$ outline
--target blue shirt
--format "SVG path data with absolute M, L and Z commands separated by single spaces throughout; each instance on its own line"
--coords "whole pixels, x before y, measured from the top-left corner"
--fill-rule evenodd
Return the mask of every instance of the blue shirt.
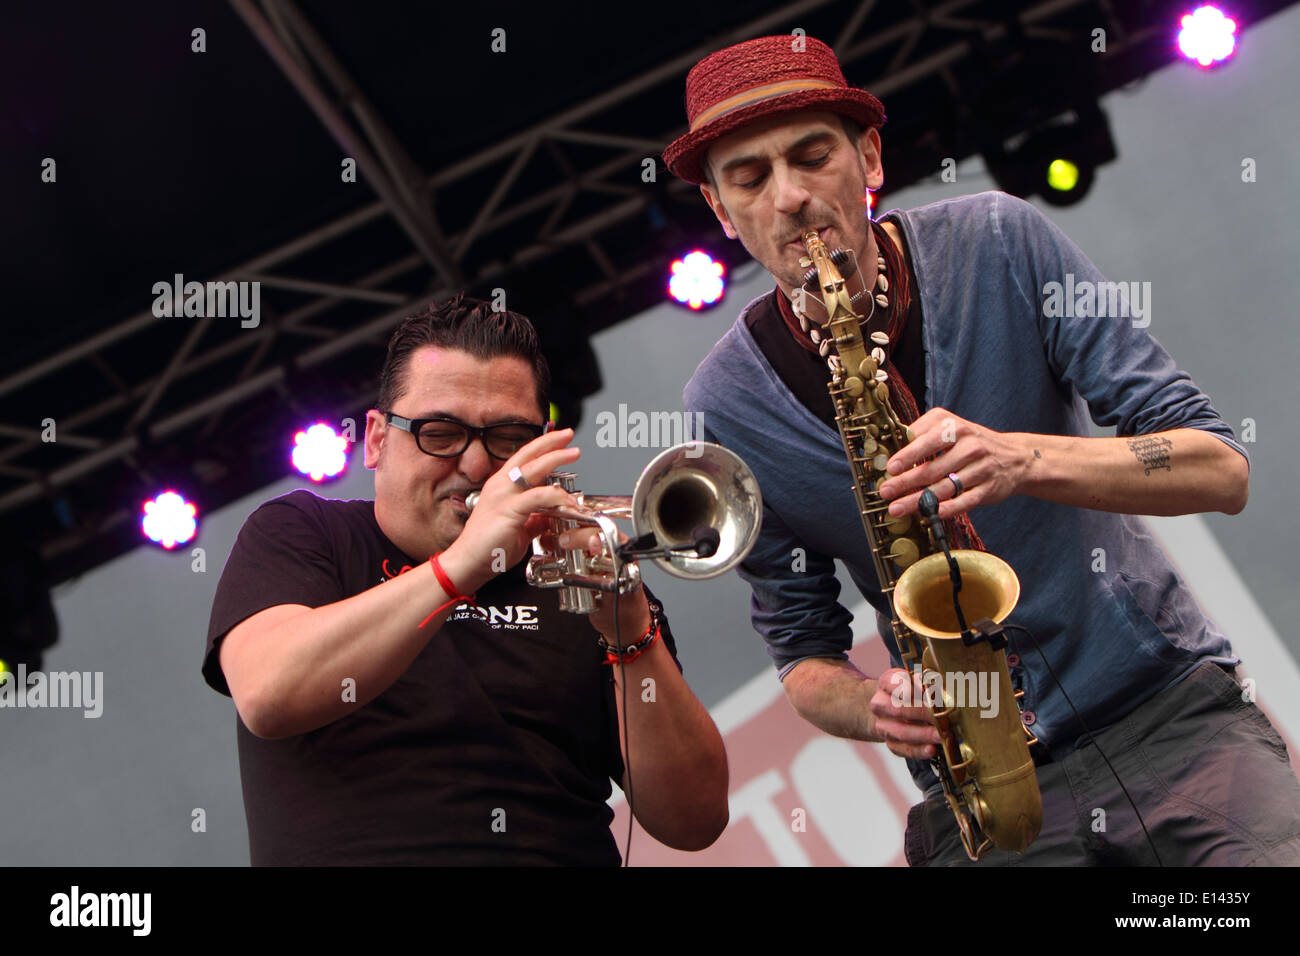
M 1247 456 L 1207 397 L 1128 310 L 1126 299 L 1089 310 L 1079 291 L 1106 279 L 1063 232 L 1031 205 L 1001 192 L 987 192 L 884 215 L 903 232 L 921 294 L 928 402 L 996 431 L 1088 436 L 1087 417 L 1125 437 L 1186 427 L 1205 430 Z M 1224 633 L 1202 611 L 1186 585 L 1139 517 L 1083 509 L 1018 494 L 997 505 L 976 507 L 968 513 L 989 551 L 1007 560 L 1021 581 L 1021 597 L 1008 622 L 1030 629 L 1088 728 L 1096 733 L 1186 675 L 1202 660 L 1239 664 Z M 763 530 L 739 573 L 752 586 L 751 621 L 766 642 L 782 679 L 799 662 L 812 656 L 845 659 L 852 642 L 851 615 L 839 602 L 833 559 L 841 559 L 862 595 L 873 606 L 894 666 L 902 665 L 854 499 L 850 471 L 837 433 L 813 415 L 780 380 L 748 331 L 744 315 L 763 299 L 752 302 L 699 366 L 684 390 L 685 408 L 703 414 L 704 435 L 743 456 L 760 482 L 764 503 Z M 1018 654 L 1024 709 L 1034 713 L 1033 731 L 1056 760 L 1075 749 L 1084 730 L 1026 637 L 1009 631 L 1009 651 Z M 923 791 L 938 785 L 926 762 L 908 760 L 914 778 Z

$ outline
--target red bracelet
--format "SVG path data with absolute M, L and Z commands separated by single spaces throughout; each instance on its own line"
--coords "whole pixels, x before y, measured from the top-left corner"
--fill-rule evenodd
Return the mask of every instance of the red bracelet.
M 463 595 L 456 587 L 438 561 L 441 551 L 430 557 L 430 564 L 438 581 L 440 586 L 451 599 L 446 603 L 440 606 L 420 623 L 421 629 L 431 619 L 442 611 L 459 603 L 468 603 L 476 607 L 475 594 Z
M 621 659 L 624 665 L 633 662 L 647 650 L 660 635 L 660 622 L 658 616 L 652 613 L 651 622 L 647 630 L 637 642 L 623 647 Z M 620 659 L 617 649 L 612 646 L 601 636 L 597 641 L 606 654 L 605 664 L 610 665 L 618 663 Z

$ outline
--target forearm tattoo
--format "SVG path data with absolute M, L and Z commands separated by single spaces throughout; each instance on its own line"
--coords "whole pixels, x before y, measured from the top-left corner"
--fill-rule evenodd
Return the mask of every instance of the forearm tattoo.
M 1171 471 L 1170 457 L 1173 443 L 1168 439 L 1160 436 L 1139 436 L 1128 439 L 1128 445 L 1144 468 L 1145 475 L 1149 476 L 1153 470 L 1162 470 Z

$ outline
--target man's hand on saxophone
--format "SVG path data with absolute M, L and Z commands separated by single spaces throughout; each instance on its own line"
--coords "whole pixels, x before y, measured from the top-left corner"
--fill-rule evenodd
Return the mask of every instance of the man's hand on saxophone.
M 1034 453 L 1022 440 L 1026 435 L 998 432 L 962 418 L 937 406 L 926 412 L 909 425 L 914 439 L 890 458 L 887 469 L 892 477 L 879 487 L 880 497 L 890 502 L 890 515 L 916 514 L 921 494 L 928 486 L 940 500 L 939 517 L 946 519 L 980 505 L 996 504 L 1017 493 L 1030 468 Z
M 981 505 L 995 505 L 1019 493 L 1062 504 L 1124 514 L 1173 515 L 1218 511 L 1234 515 L 1244 508 L 1249 492 L 1249 464 L 1243 456 L 1210 433 L 1192 427 L 1117 437 L 1083 437 L 995 431 L 935 406 L 910 425 L 914 439 L 890 458 L 887 468 L 892 477 L 878 489 L 893 515 L 916 514 L 921 493 L 929 486 L 940 500 L 939 518 L 947 519 Z
M 876 679 L 876 689 L 869 703 L 869 725 L 874 736 L 883 741 L 891 752 L 899 756 L 921 759 L 928 759 L 936 755 L 940 738 L 924 706 L 923 688 L 915 676 L 910 677 L 911 693 L 908 693 L 909 673 L 901 668 L 889 668 Z

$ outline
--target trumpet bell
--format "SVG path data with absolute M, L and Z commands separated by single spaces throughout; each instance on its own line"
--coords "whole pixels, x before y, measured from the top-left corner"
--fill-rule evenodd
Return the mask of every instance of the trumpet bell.
M 668 573 L 687 579 L 702 580 L 722 575 L 745 558 L 757 538 L 762 516 L 762 498 L 756 478 L 740 456 L 717 444 L 695 441 L 667 448 L 649 462 L 633 490 L 631 516 L 636 534 L 654 533 L 660 544 L 671 547 L 689 547 L 695 544 L 700 529 L 711 529 L 719 535 L 716 551 L 706 558 L 693 554 L 675 554 L 653 562 Z

